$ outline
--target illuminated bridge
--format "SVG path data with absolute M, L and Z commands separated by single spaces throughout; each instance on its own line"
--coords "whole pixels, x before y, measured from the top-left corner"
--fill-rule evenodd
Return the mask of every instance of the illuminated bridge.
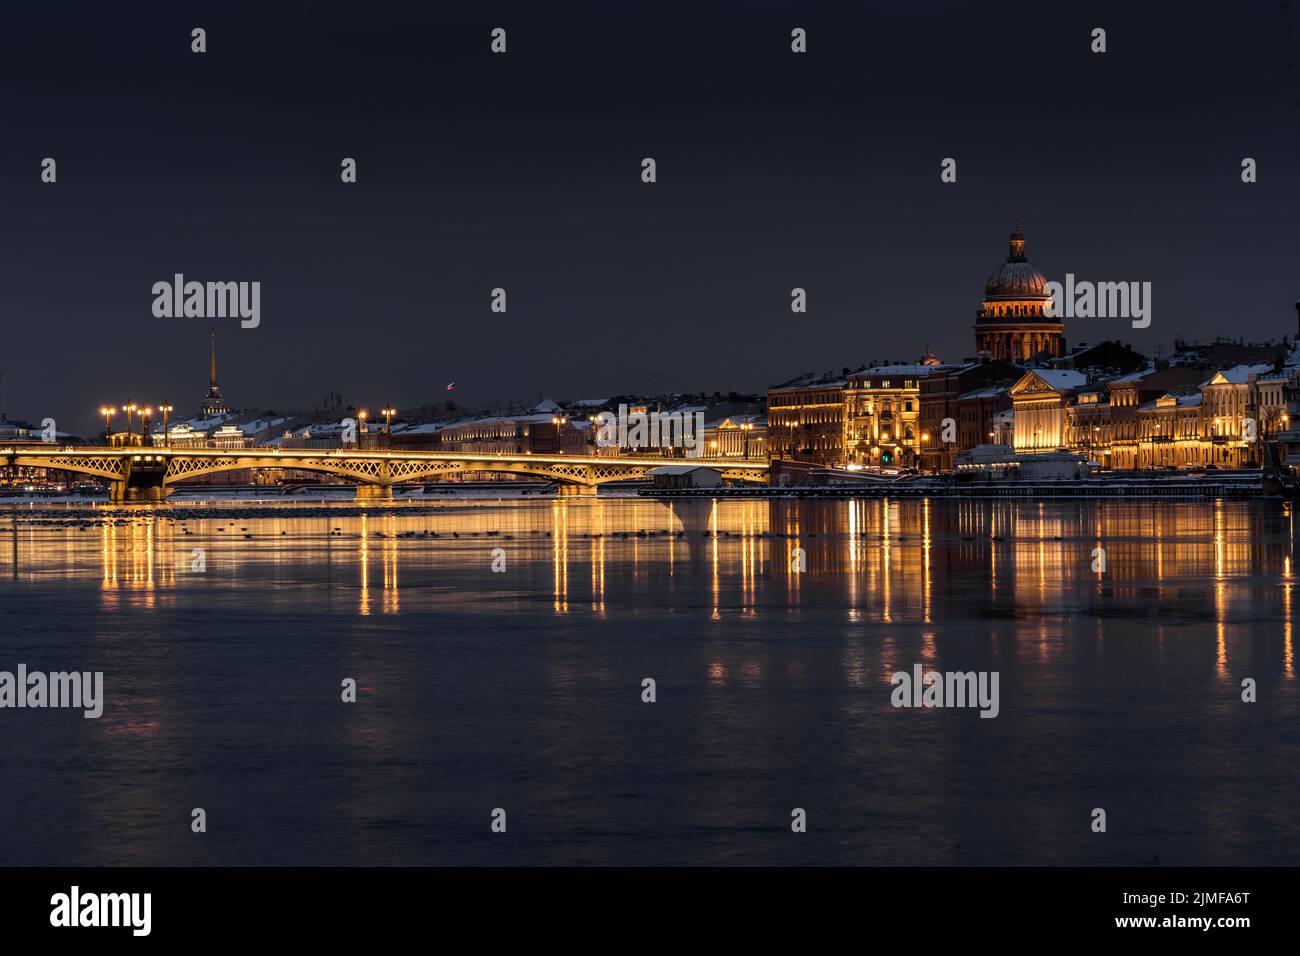
M 717 469 L 725 479 L 767 482 L 768 464 L 746 460 L 475 454 L 385 450 L 362 451 L 343 449 L 182 449 L 144 446 L 99 448 L 56 446 L 0 446 L 0 465 L 53 469 L 87 475 L 110 481 L 111 501 L 159 500 L 169 494 L 176 482 L 204 475 L 243 469 L 290 469 L 334 476 L 356 482 L 358 498 L 391 498 L 393 485 L 426 481 L 464 472 L 493 472 L 523 475 L 558 482 L 561 494 L 595 494 L 598 485 L 647 476 L 653 469 L 667 465 L 697 465 Z

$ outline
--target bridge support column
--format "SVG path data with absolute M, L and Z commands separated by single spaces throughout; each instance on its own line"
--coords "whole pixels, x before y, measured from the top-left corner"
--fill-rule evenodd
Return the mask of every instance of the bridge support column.
M 109 501 L 113 504 L 119 504 L 124 503 L 127 499 L 127 485 L 125 480 L 120 481 L 111 481 L 109 487 Z
M 560 497 L 595 497 L 598 493 L 597 486 L 593 485 L 565 484 L 558 485 L 558 493 Z
M 380 500 L 391 499 L 393 495 L 391 486 L 383 485 L 359 484 L 356 489 L 356 500 Z

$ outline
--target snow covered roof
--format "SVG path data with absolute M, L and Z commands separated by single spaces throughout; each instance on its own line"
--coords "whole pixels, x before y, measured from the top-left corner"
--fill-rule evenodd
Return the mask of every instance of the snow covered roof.
M 928 365 L 916 363 L 912 364 L 891 364 L 866 367 L 850 374 L 852 378 L 872 375 L 909 375 L 923 377 L 936 372 L 944 372 L 960 367 L 953 365 Z
M 1009 390 L 1009 386 L 992 386 L 963 393 L 958 396 L 958 400 L 986 398 L 1006 394 Z
M 1088 384 L 1088 378 L 1084 373 L 1072 370 L 1041 368 L 1035 368 L 1025 373 L 1026 377 L 1031 374 L 1044 382 L 1056 391 L 1062 391 L 1080 388 Z
M 1215 379 L 1222 377 L 1224 381 L 1217 384 L 1246 384 L 1249 380 L 1251 374 L 1261 375 L 1273 371 L 1273 364 L 1264 364 L 1250 365 L 1240 364 L 1231 368 L 1218 371 L 1209 379 L 1202 383 L 1202 387 L 1215 383 Z

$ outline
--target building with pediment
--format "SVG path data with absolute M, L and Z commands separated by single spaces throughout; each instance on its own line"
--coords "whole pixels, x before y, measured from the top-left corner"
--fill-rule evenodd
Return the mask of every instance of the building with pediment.
M 1087 385 L 1087 376 L 1074 370 L 1030 369 L 1010 390 L 1014 419 L 1013 447 L 1017 453 L 1053 451 L 1065 447 L 1066 431 L 1066 408 L 1076 392 Z

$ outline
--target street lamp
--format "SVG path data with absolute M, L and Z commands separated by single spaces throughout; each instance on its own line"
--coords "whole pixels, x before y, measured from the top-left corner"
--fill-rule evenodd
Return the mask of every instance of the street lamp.
M 130 402 L 122 407 L 122 411 L 126 414 L 127 421 L 126 422 L 126 444 L 130 445 L 134 443 L 134 439 L 133 428 L 131 422 L 131 415 L 136 411 L 137 407 L 134 402 Z
M 142 445 L 152 444 L 152 436 L 148 434 L 148 424 L 151 419 L 153 411 L 152 407 L 145 406 L 141 411 L 141 430 Z
M 169 418 L 170 412 L 174 410 L 174 407 L 165 402 L 159 406 L 159 410 L 163 413 L 164 419 L 164 446 L 170 448 Z
M 382 413 L 385 418 L 385 433 L 389 433 L 391 428 L 391 421 L 397 412 L 395 408 L 389 407 L 382 408 Z
M 106 446 L 111 445 L 111 418 L 115 411 L 114 407 L 108 406 L 103 406 L 99 409 L 99 413 L 105 417 L 105 438 Z
M 742 423 L 740 427 L 743 433 L 743 438 L 744 442 L 743 449 L 743 457 L 747 460 L 749 457 L 748 451 L 749 437 L 749 433 L 753 428 L 753 423 Z
M 562 416 L 553 416 L 551 422 L 555 427 L 556 449 L 556 454 L 562 454 L 561 439 L 560 429 L 563 424 L 567 423 L 567 418 Z
M 359 423 L 359 431 L 356 444 L 359 449 L 362 445 L 361 435 L 365 433 L 366 429 L 365 423 L 369 416 L 368 410 L 362 409 L 358 411 L 357 416 Z

